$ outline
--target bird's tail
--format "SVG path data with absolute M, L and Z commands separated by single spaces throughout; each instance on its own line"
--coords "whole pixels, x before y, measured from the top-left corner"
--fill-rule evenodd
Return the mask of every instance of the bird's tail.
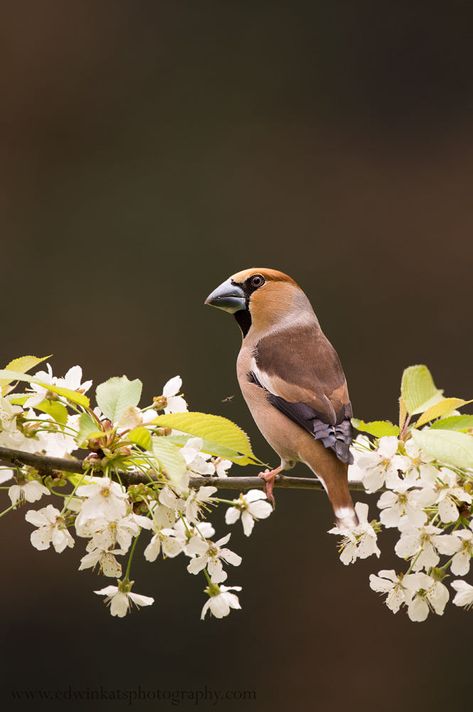
M 337 526 L 344 528 L 352 528 L 358 524 L 358 519 L 354 507 L 348 484 L 348 464 L 340 461 L 332 452 L 326 450 L 322 453 L 319 449 L 315 457 L 311 457 L 306 463 L 323 484 L 334 511 Z

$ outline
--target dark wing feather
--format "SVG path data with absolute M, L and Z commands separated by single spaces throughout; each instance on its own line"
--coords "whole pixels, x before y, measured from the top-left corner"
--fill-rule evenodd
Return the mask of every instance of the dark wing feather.
M 350 420 L 352 413 L 345 376 L 338 355 L 317 324 L 305 327 L 293 328 L 262 338 L 254 351 L 255 370 L 249 375 L 255 383 L 267 391 L 269 402 L 281 412 L 302 427 L 327 448 L 331 449 L 342 462 L 349 463 L 353 460 L 350 451 L 352 432 Z

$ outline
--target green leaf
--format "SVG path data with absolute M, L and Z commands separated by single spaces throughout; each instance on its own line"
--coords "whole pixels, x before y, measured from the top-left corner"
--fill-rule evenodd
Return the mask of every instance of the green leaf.
M 16 358 L 11 361 L 5 366 L 5 370 L 12 371 L 18 373 L 25 373 L 51 357 L 50 355 L 45 357 L 28 356 L 24 356 Z M 0 387 L 3 389 L 11 383 L 11 380 L 0 380 Z
M 25 395 L 11 396 L 7 396 L 8 401 L 13 405 L 18 405 L 23 406 L 28 399 L 30 395 L 26 394 Z
M 85 474 L 64 473 L 69 481 L 71 482 L 74 487 L 76 487 L 80 485 L 84 485 L 90 483 L 91 481 L 90 477 L 83 475 Z
M 78 443 L 79 447 L 83 447 L 90 437 L 99 437 L 104 434 L 99 429 L 97 422 L 87 413 L 82 413 L 79 418 L 79 425 L 78 434 L 75 441 Z
M 361 432 L 364 432 L 372 435 L 378 438 L 385 436 L 398 436 L 400 431 L 398 426 L 388 421 L 373 421 L 367 422 L 354 418 L 352 418 L 351 422 L 354 428 Z
M 39 410 L 52 416 L 55 421 L 61 425 L 67 424 L 68 414 L 67 408 L 61 403 L 57 401 L 45 400 L 35 406 L 35 409 Z M 9 402 L 13 405 L 18 405 L 23 406 L 30 396 L 26 394 L 19 396 L 8 396 Z
M 206 443 L 207 448 L 213 450 L 212 454 L 217 454 L 217 450 L 222 447 L 229 451 L 233 451 L 238 455 L 228 458 L 237 464 L 242 465 L 253 464 L 260 465 L 264 464 L 253 453 L 250 441 L 245 432 L 230 420 L 221 416 L 195 412 L 189 412 L 164 415 L 159 416 L 153 420 L 154 424 L 164 427 L 168 427 L 193 436 L 202 438 Z
M 18 381 L 30 383 L 34 383 L 41 386 L 47 390 L 61 396 L 74 403 L 84 407 L 88 407 L 90 403 L 89 399 L 83 394 L 64 387 L 60 387 L 43 382 L 34 375 L 28 375 L 18 372 L 2 369 L 0 372 L 0 382 L 6 379 L 9 384 L 13 381 Z
M 71 402 L 84 407 L 85 408 L 89 406 L 90 404 L 89 398 L 83 394 L 65 387 L 59 387 L 55 385 L 52 385 L 38 381 L 34 380 L 30 382 L 34 382 L 44 387 L 49 391 L 54 393 L 62 397 Z
M 152 445 L 152 441 L 150 432 L 143 426 L 138 426 L 125 435 L 126 440 L 131 442 L 137 445 L 145 450 L 150 450 Z
M 433 405 L 439 402 L 442 398 L 443 391 L 438 389 L 435 385 L 429 369 L 424 365 L 414 365 L 405 369 L 402 377 L 401 388 L 401 397 L 409 414 L 412 415 L 422 413 Z
M 201 451 L 207 454 L 229 460 L 235 462 L 241 460 L 241 456 L 239 452 L 202 438 L 202 444 Z M 185 446 L 189 439 L 189 435 L 181 434 L 182 435 L 173 434 L 165 437 L 171 442 L 172 442 L 180 447 Z
M 125 376 L 113 377 L 98 386 L 96 390 L 96 394 L 97 404 L 107 418 L 116 424 L 125 410 L 131 406 L 137 406 L 141 397 L 142 387 L 142 382 L 138 379 L 131 381 Z
M 472 429 L 473 431 L 473 415 L 458 415 L 445 418 L 438 420 L 432 424 L 430 429 L 442 429 L 458 431 L 466 431 Z
M 433 458 L 447 465 L 463 468 L 473 468 L 473 437 L 467 434 L 451 430 L 431 429 L 417 430 L 415 429 L 411 431 L 412 437 L 417 445 L 429 455 Z
M 159 464 L 161 472 L 173 483 L 179 485 L 183 483 L 183 479 L 186 472 L 186 463 L 180 452 L 180 448 L 168 441 L 167 437 L 164 436 L 152 437 L 152 450 L 155 457 Z
M 43 357 L 38 357 L 29 355 L 16 358 L 9 362 L 5 367 L 5 369 L 17 372 L 25 373 L 41 363 L 52 357 L 50 355 Z
M 459 408 L 467 404 L 472 402 L 471 400 L 467 401 L 460 398 L 451 397 L 442 399 L 442 400 L 429 408 L 424 412 L 415 424 L 417 428 L 444 415 L 446 415 Z
M 51 416 L 58 424 L 63 425 L 67 424 L 68 417 L 68 413 L 67 409 L 64 404 L 57 401 L 45 400 L 38 404 L 35 408 Z

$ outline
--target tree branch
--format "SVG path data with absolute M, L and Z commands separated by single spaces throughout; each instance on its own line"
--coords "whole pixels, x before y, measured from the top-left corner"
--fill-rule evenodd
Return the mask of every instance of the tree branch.
M 77 474 L 83 474 L 85 467 L 85 462 L 76 458 L 59 458 L 46 455 L 35 454 L 8 448 L 0 447 L 0 464 L 7 466 L 32 466 L 42 474 L 49 475 L 59 472 L 65 472 Z M 203 476 L 195 476 L 190 478 L 190 486 L 194 488 L 211 485 L 219 489 L 234 490 L 263 489 L 265 485 L 264 481 L 257 476 L 230 476 L 226 478 Z M 275 480 L 275 487 L 289 489 L 303 489 L 324 491 L 320 480 L 314 477 L 299 477 L 278 475 Z M 119 474 L 122 481 L 131 484 L 148 483 L 153 477 L 137 471 L 120 471 Z M 363 491 L 362 483 L 357 481 L 348 483 L 351 490 Z

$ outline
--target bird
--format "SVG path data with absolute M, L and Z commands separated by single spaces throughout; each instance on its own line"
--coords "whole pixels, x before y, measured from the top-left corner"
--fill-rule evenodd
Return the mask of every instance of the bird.
M 353 437 L 351 421 L 352 409 L 345 375 L 338 354 L 324 333 L 308 297 L 294 279 L 282 272 L 268 268 L 251 268 L 240 271 L 228 278 L 209 294 L 204 303 L 233 315 L 241 330 L 242 341 L 237 360 L 237 377 L 243 397 L 259 430 L 280 459 L 280 464 L 259 474 L 265 482 L 266 495 L 274 507 L 273 489 L 276 478 L 300 463 L 304 463 L 321 482 L 333 507 L 337 526 L 352 529 L 358 522 L 348 485 L 348 467 L 353 460 L 350 448 Z

